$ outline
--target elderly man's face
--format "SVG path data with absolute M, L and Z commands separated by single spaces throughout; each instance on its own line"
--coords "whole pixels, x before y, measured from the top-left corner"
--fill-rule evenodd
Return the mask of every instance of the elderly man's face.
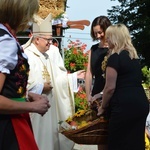
M 44 53 L 49 49 L 50 45 L 51 43 L 52 45 L 52 36 L 48 35 L 42 35 L 37 38 L 38 42 L 38 49 L 43 53 Z

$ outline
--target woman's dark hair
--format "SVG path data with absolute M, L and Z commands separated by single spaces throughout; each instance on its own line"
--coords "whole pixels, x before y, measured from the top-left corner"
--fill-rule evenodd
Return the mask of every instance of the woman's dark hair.
M 98 16 L 100 17 L 96 17 L 93 21 L 91 26 L 91 30 L 90 34 L 94 42 L 95 41 L 98 39 L 96 38 L 93 30 L 93 26 L 94 27 L 98 25 L 102 28 L 104 33 L 105 33 L 106 30 L 111 24 L 110 20 L 105 16 Z

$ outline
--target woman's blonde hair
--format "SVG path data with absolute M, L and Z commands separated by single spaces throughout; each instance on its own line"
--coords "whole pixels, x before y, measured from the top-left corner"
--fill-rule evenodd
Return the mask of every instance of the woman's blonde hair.
M 130 34 L 128 28 L 123 24 L 115 24 L 117 25 L 112 25 L 107 28 L 106 33 L 106 39 L 110 40 L 109 41 L 113 46 L 113 48 L 111 49 L 112 55 L 113 53 L 117 53 L 119 54 L 122 50 L 126 50 L 128 51 L 131 58 L 131 59 L 136 58 L 138 58 L 137 52 L 132 43 Z
M 26 29 L 27 27 L 28 22 L 32 20 L 34 14 L 38 12 L 39 8 L 39 0 L 0 0 L 0 23 L 6 24 L 5 23 L 9 24 L 9 26 L 13 29 L 18 32 L 18 31 L 22 31 Z

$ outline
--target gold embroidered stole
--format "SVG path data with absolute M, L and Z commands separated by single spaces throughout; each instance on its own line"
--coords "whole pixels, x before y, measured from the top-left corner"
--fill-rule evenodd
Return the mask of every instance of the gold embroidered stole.
M 50 79 L 50 75 L 47 69 L 47 67 L 44 63 L 40 57 L 40 56 L 35 53 L 34 54 L 39 57 L 40 60 L 43 65 L 43 69 L 42 74 L 43 79 L 47 82 L 50 82 L 51 78 Z

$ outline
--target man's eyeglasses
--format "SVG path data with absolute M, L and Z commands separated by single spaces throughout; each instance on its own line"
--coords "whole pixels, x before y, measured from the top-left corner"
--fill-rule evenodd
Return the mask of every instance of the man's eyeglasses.
M 47 41 L 47 42 L 51 42 L 52 40 L 52 38 L 48 38 L 40 37 L 41 38 Z

